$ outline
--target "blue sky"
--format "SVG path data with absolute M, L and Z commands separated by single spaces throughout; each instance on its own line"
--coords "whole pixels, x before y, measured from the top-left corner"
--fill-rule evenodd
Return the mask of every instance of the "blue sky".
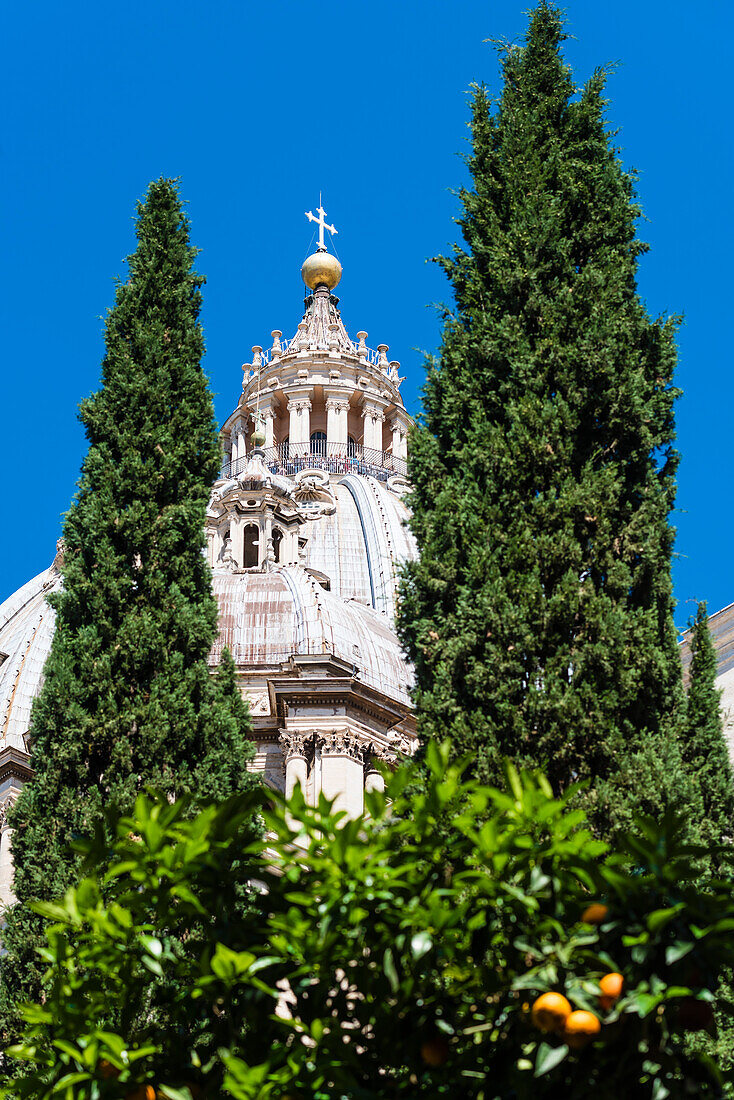
M 252 344 L 267 344 L 273 327 L 292 334 L 303 312 L 299 268 L 312 240 L 303 212 L 316 206 L 321 189 L 345 271 L 339 293 L 348 330 L 367 329 L 371 347 L 385 341 L 407 376 L 404 392 L 409 411 L 419 411 L 422 351 L 436 348 L 439 327 L 430 303 L 449 298 L 442 274 L 426 260 L 453 241 L 456 202 L 449 189 L 463 183 L 468 88 L 473 80 L 500 89 L 496 56 L 484 39 L 521 37 L 528 3 L 509 0 L 350 0 L 340 5 L 220 0 L 129 0 L 124 4 L 38 2 L 5 7 L 2 53 L 3 126 L 0 135 L 2 386 L 0 406 L 0 600 L 50 562 L 86 446 L 75 408 L 98 385 L 103 319 L 133 243 L 133 208 L 152 177 L 180 175 L 205 286 L 206 362 L 221 421 L 235 404 Z M 579 82 L 598 65 L 619 62 L 609 83 L 610 111 L 626 165 L 636 168 L 646 221 L 640 232 L 653 248 L 641 265 L 640 288 L 652 312 L 683 313 L 678 381 L 686 393 L 678 406 L 680 469 L 675 576 L 679 625 L 704 597 L 712 610 L 734 601 L 730 545 L 734 532 L 729 455 L 734 388 L 731 365 L 732 146 L 730 134 L 733 9 L 726 2 L 572 0 L 566 7 L 572 35 L 566 51 Z

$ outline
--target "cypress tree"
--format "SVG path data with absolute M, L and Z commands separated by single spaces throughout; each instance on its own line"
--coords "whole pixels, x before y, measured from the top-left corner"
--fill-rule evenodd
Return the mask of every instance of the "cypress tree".
M 715 684 L 717 668 L 716 656 L 710 633 L 706 603 L 700 602 L 695 617 L 690 623 L 690 647 L 691 657 L 686 705 L 685 734 L 683 748 L 684 761 L 690 772 L 697 777 L 703 802 L 704 818 L 702 831 L 705 841 L 719 843 L 723 837 L 731 839 L 734 820 L 734 787 L 728 751 L 724 737 L 720 706 L 720 693 Z
M 175 180 L 154 181 L 138 209 L 136 252 L 128 258 L 129 278 L 117 287 L 114 306 L 107 316 L 101 389 L 80 406 L 89 443 L 78 491 L 64 522 L 63 588 L 53 599 L 56 627 L 42 689 L 33 708 L 30 733 L 34 774 L 12 812 L 15 891 L 19 903 L 59 896 L 70 884 L 79 866 L 69 844 L 76 837 L 89 834 L 107 806 L 129 811 L 139 790 L 149 784 L 175 797 L 189 793 L 200 799 L 223 798 L 243 788 L 252 751 L 247 707 L 236 689 L 232 659 L 226 655 L 217 677 L 211 677 L 206 659 L 216 635 L 218 613 L 204 552 L 205 511 L 220 459 L 212 399 L 201 364 L 204 347 L 199 317 L 203 279 L 192 267 L 196 255 Z M 19 997 L 38 996 L 43 967 L 34 950 L 41 941 L 39 920 L 20 903 L 10 911 L 2 942 L 8 953 L 2 961 L 2 1025 L 7 1036 Z
M 480 779 L 500 782 L 502 757 L 545 769 L 557 792 L 576 780 L 587 781 L 586 806 L 601 833 L 629 823 L 633 811 L 659 812 L 669 804 L 688 805 L 694 822 L 700 817 L 700 796 L 682 768 L 679 740 L 683 695 L 672 608 L 670 563 L 674 534 L 668 519 L 675 493 L 674 404 L 675 320 L 650 317 L 636 289 L 637 263 L 646 246 L 636 238 L 637 205 L 632 178 L 624 169 L 606 128 L 603 70 L 578 91 L 560 51 L 565 36 L 560 11 L 544 1 L 532 12 L 524 46 L 501 47 L 504 87 L 497 101 L 480 85 L 472 90 L 470 186 L 460 191 L 462 245 L 439 260 L 452 285 L 456 308 L 445 310 L 440 355 L 428 363 L 423 416 L 411 439 L 412 525 L 421 555 L 405 572 L 399 626 L 417 675 L 416 699 L 421 739 L 451 735 L 457 753 L 468 754 Z

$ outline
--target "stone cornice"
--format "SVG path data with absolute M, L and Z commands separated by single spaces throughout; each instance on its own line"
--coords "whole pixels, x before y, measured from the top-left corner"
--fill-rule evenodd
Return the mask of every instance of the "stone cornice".
M 0 751 L 0 782 L 10 778 L 18 779 L 23 783 L 33 776 L 33 771 L 30 765 L 30 758 L 29 754 L 11 746 L 7 746 Z

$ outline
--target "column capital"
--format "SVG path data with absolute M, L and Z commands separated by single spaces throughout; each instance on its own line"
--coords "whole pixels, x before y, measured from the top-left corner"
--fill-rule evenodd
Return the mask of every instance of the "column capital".
M 308 752 L 314 734 L 310 731 L 304 731 L 282 730 L 278 738 L 280 746 L 286 761 L 294 757 L 300 757 L 307 760 Z
M 370 416 L 384 422 L 386 405 L 371 397 L 365 397 L 361 404 L 362 417 Z
M 346 756 L 361 763 L 364 761 L 365 746 L 356 736 L 346 730 L 333 730 L 326 732 L 319 732 L 318 738 L 323 756 Z
M 325 403 L 325 407 L 327 411 L 332 411 L 337 412 L 348 411 L 349 407 L 349 399 L 333 396 L 327 396 Z
M 287 409 L 289 413 L 294 410 L 297 411 L 306 410 L 310 411 L 312 407 L 312 403 L 310 398 L 298 397 L 300 398 L 293 398 L 288 400 Z

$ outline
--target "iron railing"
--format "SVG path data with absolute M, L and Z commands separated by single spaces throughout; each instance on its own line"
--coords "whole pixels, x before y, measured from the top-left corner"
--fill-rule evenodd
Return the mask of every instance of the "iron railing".
M 308 443 L 284 443 L 262 450 L 264 462 L 272 472 L 292 477 L 304 469 L 318 469 L 335 474 L 355 473 L 372 476 L 383 481 L 394 475 L 407 477 L 407 460 L 389 453 L 353 443 L 343 444 L 315 440 Z M 244 470 L 250 455 L 238 459 L 233 463 L 224 464 L 220 473 L 220 480 L 236 477 Z

